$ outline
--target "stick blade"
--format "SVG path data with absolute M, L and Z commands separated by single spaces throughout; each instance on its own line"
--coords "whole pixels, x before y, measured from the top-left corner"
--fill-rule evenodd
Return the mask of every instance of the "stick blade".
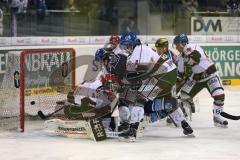
M 41 119 L 45 120 L 43 119 L 46 119 L 46 117 L 43 113 L 42 111 L 38 111 L 38 115 Z
M 64 105 L 66 102 L 66 100 L 61 100 L 63 101 L 57 101 L 56 104 L 59 105 Z

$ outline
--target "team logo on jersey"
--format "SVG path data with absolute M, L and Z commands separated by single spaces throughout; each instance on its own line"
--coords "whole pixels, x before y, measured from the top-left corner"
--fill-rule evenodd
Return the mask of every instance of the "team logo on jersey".
M 125 39 L 126 41 L 131 40 L 131 36 L 129 35 L 125 37 Z
M 161 58 L 164 60 L 168 59 L 168 55 L 164 54 L 162 54 Z
M 171 103 L 166 103 L 165 106 L 165 110 L 168 112 L 172 111 L 173 106 L 172 105 Z
M 115 55 L 111 57 L 111 67 L 116 68 L 117 64 L 119 63 L 120 57 L 119 55 Z
M 217 78 L 212 78 L 214 79 L 210 79 L 208 83 L 210 85 L 215 83 L 219 81 L 218 80 Z

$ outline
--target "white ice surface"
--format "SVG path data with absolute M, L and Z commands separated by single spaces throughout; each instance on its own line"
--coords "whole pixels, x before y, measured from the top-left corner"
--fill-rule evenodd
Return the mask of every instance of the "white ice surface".
M 174 128 L 173 126 L 157 125 L 149 126 L 145 131 L 145 136 L 134 143 L 119 142 L 117 139 L 109 139 L 98 143 L 88 139 L 73 139 L 61 137 L 47 137 L 41 129 L 42 122 L 35 123 L 32 125 L 27 125 L 26 132 L 24 133 L 0 133 L 0 160 L 240 160 L 240 121 L 229 121 L 229 128 L 217 128 L 213 126 L 212 117 L 212 100 L 205 89 L 198 95 L 200 102 L 200 112 L 193 115 L 193 121 L 190 123 L 194 130 L 195 138 L 183 136 L 181 128 Z M 226 89 L 225 111 L 236 115 L 240 115 L 240 107 L 239 103 L 240 99 L 240 89 Z

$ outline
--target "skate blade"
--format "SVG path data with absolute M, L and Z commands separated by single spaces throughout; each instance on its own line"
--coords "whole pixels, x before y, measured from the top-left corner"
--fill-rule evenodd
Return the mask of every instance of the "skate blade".
M 216 127 L 223 128 L 228 128 L 228 125 L 223 125 L 218 123 L 214 123 L 215 128 Z
M 181 127 L 179 125 L 175 126 L 174 123 L 166 123 L 166 126 L 177 128 Z
M 144 129 L 146 128 L 142 128 L 138 130 L 136 136 L 138 138 L 140 138 L 144 136 Z M 133 137 L 133 138 L 137 139 L 134 137 Z
M 166 126 L 173 126 L 173 123 L 166 122 Z
M 196 137 L 195 134 L 192 133 L 184 136 L 191 138 L 195 138 Z
M 117 139 L 121 142 L 127 142 L 131 143 L 136 141 L 136 138 L 134 137 L 120 137 Z

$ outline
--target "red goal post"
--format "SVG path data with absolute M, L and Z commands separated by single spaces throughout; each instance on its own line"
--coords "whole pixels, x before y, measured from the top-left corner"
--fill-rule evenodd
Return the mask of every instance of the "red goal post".
M 67 93 L 75 87 L 75 49 L 67 48 L 65 49 L 40 49 L 42 50 L 35 49 L 19 51 L 9 51 L 6 55 L 6 70 L 3 76 L 0 88 L 0 94 L 5 96 L 0 96 L 0 130 L 19 130 L 23 132 L 25 128 L 25 122 L 37 116 L 37 112 L 40 110 L 47 114 L 53 112 L 56 108 L 56 101 L 67 99 Z

